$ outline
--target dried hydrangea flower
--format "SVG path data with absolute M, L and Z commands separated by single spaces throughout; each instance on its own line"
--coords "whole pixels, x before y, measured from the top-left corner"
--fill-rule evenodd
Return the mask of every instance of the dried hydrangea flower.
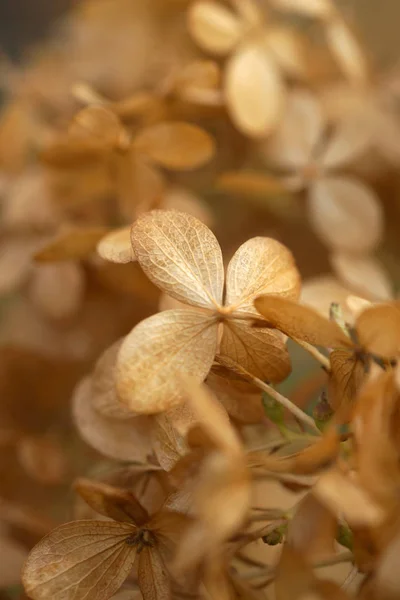
M 251 327 L 249 320 L 257 315 L 251 301 L 262 292 L 296 298 L 299 292 L 299 276 L 290 252 L 277 241 L 261 237 L 251 239 L 239 248 L 229 264 L 226 277 L 226 293 L 223 301 L 224 273 L 221 250 L 215 237 L 207 227 L 195 218 L 183 213 L 159 210 L 148 213 L 139 218 L 132 228 L 132 244 L 136 258 L 144 271 L 161 290 L 190 307 L 186 309 L 169 310 L 150 317 L 135 327 L 125 339 L 120 349 L 117 366 L 117 386 L 120 397 L 135 412 L 158 413 L 180 402 L 176 387 L 176 378 L 181 374 L 190 374 L 199 382 L 205 379 L 217 352 L 232 358 L 260 377 L 272 381 L 280 381 L 286 377 L 290 369 L 290 362 L 284 342 L 279 333 Z M 220 345 L 218 329 L 222 323 L 223 331 Z
M 296 190 L 306 189 L 308 197 L 308 211 L 312 226 L 324 243 L 337 250 L 359 253 L 365 253 L 374 249 L 381 240 L 383 226 L 383 217 L 378 198 L 373 190 L 354 176 L 340 173 L 370 146 L 370 136 L 357 120 L 347 119 L 339 122 L 328 140 L 324 138 L 325 123 L 322 111 L 317 99 L 307 92 L 298 90 L 290 95 L 285 119 L 266 147 L 267 157 L 288 175 L 287 182 L 289 189 Z

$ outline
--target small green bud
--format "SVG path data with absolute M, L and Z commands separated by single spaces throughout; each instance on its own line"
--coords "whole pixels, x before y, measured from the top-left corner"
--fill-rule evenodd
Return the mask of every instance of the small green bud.
M 336 539 L 338 543 L 352 551 L 353 549 L 354 540 L 353 538 L 353 534 L 349 527 L 345 525 L 340 524 L 338 527 Z

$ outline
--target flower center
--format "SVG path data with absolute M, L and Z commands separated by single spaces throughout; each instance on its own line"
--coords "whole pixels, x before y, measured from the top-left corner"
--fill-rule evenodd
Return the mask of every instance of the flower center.
M 145 547 L 152 547 L 155 542 L 152 532 L 146 529 L 140 529 L 134 533 L 129 536 L 126 540 L 126 544 L 129 546 L 137 546 L 137 550 L 139 554 Z

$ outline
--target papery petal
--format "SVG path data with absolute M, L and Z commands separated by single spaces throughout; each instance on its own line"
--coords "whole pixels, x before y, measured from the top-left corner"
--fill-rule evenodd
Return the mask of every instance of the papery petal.
M 216 2 L 210 1 L 198 1 L 193 4 L 189 10 L 188 23 L 189 32 L 200 47 L 207 51 L 217 55 L 225 55 L 232 51 L 235 46 L 239 41 L 244 31 L 244 27 L 241 21 L 233 12 Z
M 124 264 L 135 260 L 134 254 L 132 246 L 130 233 L 132 228 L 131 227 L 125 227 L 112 231 L 102 238 L 97 245 L 97 253 L 105 260 Z

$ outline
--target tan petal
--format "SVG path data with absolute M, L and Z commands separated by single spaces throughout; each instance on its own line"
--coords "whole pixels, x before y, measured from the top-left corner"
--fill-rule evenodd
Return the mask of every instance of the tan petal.
M 217 188 L 222 191 L 235 194 L 247 196 L 253 196 L 263 198 L 267 196 L 276 196 L 284 193 L 287 190 L 281 180 L 274 176 L 250 171 L 233 171 L 224 173 L 217 179 Z
M 378 260 L 373 257 L 367 256 L 361 256 L 352 254 L 336 252 L 331 257 L 331 262 L 337 274 L 343 282 L 351 288 L 355 293 L 368 298 L 381 301 L 388 300 L 393 297 L 392 286 L 388 275 L 383 266 Z
M 153 282 L 165 292 L 180 301 L 198 307 L 211 308 L 221 304 L 224 278 L 222 255 L 218 242 L 212 232 L 202 223 L 188 214 L 172 211 L 152 211 L 139 219 L 132 227 L 132 243 L 136 257 L 144 271 Z
M 269 50 L 283 71 L 289 76 L 299 78 L 304 78 L 307 73 L 307 58 L 302 37 L 288 27 L 275 25 L 269 28 L 265 38 L 266 44 Z
M 85 274 L 80 265 L 70 261 L 64 261 L 60 263 L 35 265 L 28 291 L 30 299 L 38 309 L 42 311 L 47 318 L 60 319 L 70 317 L 76 314 L 83 303 L 85 291 Z
M 102 353 L 95 366 L 92 378 L 92 404 L 93 408 L 106 418 L 123 420 L 132 419 L 133 415 L 129 408 L 119 400 L 117 393 L 115 371 L 118 353 L 123 340 L 119 340 Z
M 343 346 L 352 348 L 352 342 L 335 322 L 327 320 L 311 308 L 297 304 L 288 299 L 266 295 L 260 297 L 255 300 L 255 305 L 257 309 L 271 327 L 276 328 L 292 338 L 302 340 L 315 345 L 329 347 L 334 347 Z
M 147 512 L 141 505 L 132 493 L 121 488 L 117 488 L 108 484 L 83 478 L 78 478 L 74 484 L 74 489 L 95 512 L 119 522 L 127 522 L 133 525 L 139 526 L 145 523 L 150 518 Z
M 35 254 L 35 259 L 40 262 L 68 260 L 77 260 L 85 258 L 95 251 L 97 243 L 107 233 L 107 229 L 103 227 L 95 227 L 91 228 L 76 228 L 61 232 L 52 241 L 47 244 Z
M 284 91 L 280 75 L 274 62 L 260 45 L 249 43 L 238 50 L 229 61 L 226 67 L 225 92 L 227 105 L 232 119 L 237 128 L 244 134 L 254 138 L 266 137 L 276 125 L 283 109 L 284 101 Z
M 304 90 L 294 90 L 288 98 L 283 117 L 278 128 L 271 138 L 265 143 L 266 158 L 281 167 L 295 169 L 303 167 L 309 163 L 316 145 L 323 133 L 324 122 L 321 107 L 316 97 Z
M 130 237 L 131 226 L 125 227 L 112 231 L 102 238 L 97 245 L 97 253 L 105 260 L 124 264 L 135 260 L 134 254 L 131 242 L 131 235 Z
M 326 169 L 335 169 L 345 166 L 358 158 L 372 146 L 373 139 L 370 130 L 365 125 L 364 119 L 359 117 L 359 115 L 350 113 L 352 114 L 344 117 L 337 123 L 333 134 L 323 151 L 319 160 L 322 166 Z
M 339 305 L 343 311 L 343 315 L 346 321 L 350 323 L 353 321 L 352 314 L 347 306 L 347 300 L 352 292 L 347 289 L 336 279 L 330 275 L 322 275 L 307 280 L 303 282 L 301 294 L 301 303 L 311 307 L 325 317 L 329 317 L 331 304 L 335 303 Z
M 251 323 L 238 320 L 229 320 L 224 325 L 223 335 L 219 352 L 222 357 L 227 357 L 233 360 L 252 374 L 261 379 L 273 382 L 279 382 L 283 380 L 290 374 L 291 368 L 290 358 L 286 346 L 280 333 L 268 329 L 252 327 Z
M 398 531 L 397 531 L 395 536 L 388 546 L 382 553 L 375 567 L 374 577 L 372 581 L 372 588 L 375 592 L 374 598 L 378 598 L 381 600 L 395 600 L 399 597 L 400 589 L 400 574 L 398 566 L 398 560 L 400 549 L 400 537 Z
M 0 242 L 0 294 L 6 294 L 15 290 L 28 278 L 34 250 L 37 248 L 37 240 L 30 241 L 17 238 L 14 239 L 6 238 Z
M 235 46 L 239 41 L 244 31 L 243 25 L 234 13 L 217 2 L 209 1 L 196 1 L 191 7 L 189 11 L 188 22 L 189 31 L 197 44 L 203 49 L 217 55 L 225 55 L 232 51 Z
M 41 437 L 26 437 L 22 439 L 17 448 L 17 455 L 20 462 L 28 474 L 35 480 L 46 485 L 58 485 L 64 481 L 68 467 L 66 458 L 62 448 L 57 441 L 48 437 L 43 436 Z
M 230 424 L 228 415 L 215 396 L 207 386 L 197 384 L 191 377 L 181 378 L 181 388 L 196 418 L 198 423 L 215 444 L 219 448 L 229 455 L 235 455 L 242 456 L 243 452 L 241 443 L 234 429 Z
M 79 432 L 84 441 L 101 453 L 116 460 L 144 462 L 152 451 L 149 436 L 150 424 L 146 417 L 135 417 L 124 421 L 107 418 L 98 413 L 92 405 L 92 396 L 91 381 L 89 378 L 82 381 L 76 389 L 73 398 L 73 417 Z
M 340 409 L 340 413 L 343 418 L 349 417 L 349 412 L 356 399 L 365 375 L 365 371 L 363 363 L 358 359 L 354 352 L 343 349 L 336 349 L 330 353 L 331 377 L 330 383 L 331 387 L 331 393 L 329 399 L 330 403 L 335 410 Z
M 183 455 L 185 455 L 188 449 L 184 436 L 180 434 L 174 425 L 174 420 L 167 414 L 156 415 L 156 425 L 154 429 L 153 442 L 154 451 L 161 467 L 166 471 L 171 470 Z
M 365 309 L 358 317 L 356 321 L 356 329 L 361 347 L 372 353 L 385 358 L 393 358 L 397 356 L 400 350 L 400 302 L 394 301 L 394 302 L 375 305 Z
M 238 382 L 233 383 L 215 373 L 211 372 L 207 378 L 206 383 L 216 395 L 218 399 L 232 418 L 242 423 L 250 424 L 259 423 L 264 419 L 265 413 L 262 406 L 260 393 L 252 387 L 242 384 L 244 389 L 238 389 Z
M 368 75 L 368 67 L 362 49 L 353 33 L 347 25 L 341 19 L 332 19 L 327 23 L 326 32 L 327 37 L 331 50 L 335 57 L 339 66 L 345 75 L 354 83 L 361 84 L 366 82 Z
M 28 558 L 23 570 L 22 579 L 27 594 L 34 600 L 46 600 L 50 598 L 57 600 L 107 600 L 117 591 L 129 574 L 136 557 L 136 548 L 126 542 L 135 531 L 134 526 L 124 523 L 81 520 L 63 525 L 54 530 L 35 546 Z
M 361 487 L 347 478 L 337 469 L 332 469 L 321 475 L 314 487 L 313 492 L 320 501 L 332 511 L 336 514 L 341 514 L 349 524 L 350 526 L 365 525 L 376 526 L 384 519 L 384 512 Z
M 157 547 L 151 547 L 145 546 L 140 554 L 138 569 L 138 583 L 142 594 L 143 600 L 172 600 L 173 596 L 170 587 L 170 577 Z
M 258 314 L 252 303 L 259 294 L 272 294 L 297 300 L 300 290 L 300 276 L 291 253 L 284 245 L 270 238 L 258 237 L 249 240 L 240 246 L 232 258 L 228 266 L 226 280 L 226 299 L 225 304 L 230 307 L 234 307 L 235 313 L 254 315 Z
M 192 310 L 177 309 L 163 312 L 144 320 L 131 331 L 125 339 L 120 350 L 117 365 L 117 389 L 121 398 L 134 412 L 151 414 L 161 412 L 180 403 L 182 399 L 176 384 L 181 375 L 190 375 L 198 382 L 204 380 L 210 368 L 215 355 L 217 343 L 217 324 L 214 318 Z
M 81 110 L 75 117 L 70 127 L 69 132 L 71 136 L 84 137 L 95 140 L 110 148 L 126 148 L 129 144 L 129 138 L 117 116 L 110 110 L 105 107 L 98 105 L 92 105 Z
M 168 210 L 175 210 L 187 213 L 195 217 L 208 226 L 211 226 L 214 219 L 211 209 L 208 206 L 202 199 L 189 190 L 182 187 L 174 186 L 169 189 L 164 195 L 162 205 L 163 209 Z
M 334 13 L 334 8 L 330 0 L 272 0 L 272 2 L 278 9 L 296 12 L 307 16 L 325 19 L 331 17 Z
M 359 181 L 349 177 L 326 177 L 315 182 L 311 187 L 309 201 L 309 216 L 314 229 L 323 242 L 339 250 L 360 253 L 367 252 L 372 249 L 378 244 L 382 234 L 383 222 L 382 210 L 377 197 L 371 189 Z
M 197 168 L 208 162 L 212 157 L 215 151 L 214 142 L 210 135 L 199 127 L 190 123 L 178 122 L 169 122 L 159 123 L 142 130 L 136 137 L 134 141 L 134 146 L 137 151 L 143 154 L 162 167 L 172 170 L 189 170 Z
M 338 526 L 336 517 L 309 492 L 300 502 L 297 506 L 295 514 L 291 520 L 288 527 L 287 541 L 292 547 L 301 552 L 304 557 L 313 562 L 317 562 L 334 554 L 335 548 L 335 540 Z

